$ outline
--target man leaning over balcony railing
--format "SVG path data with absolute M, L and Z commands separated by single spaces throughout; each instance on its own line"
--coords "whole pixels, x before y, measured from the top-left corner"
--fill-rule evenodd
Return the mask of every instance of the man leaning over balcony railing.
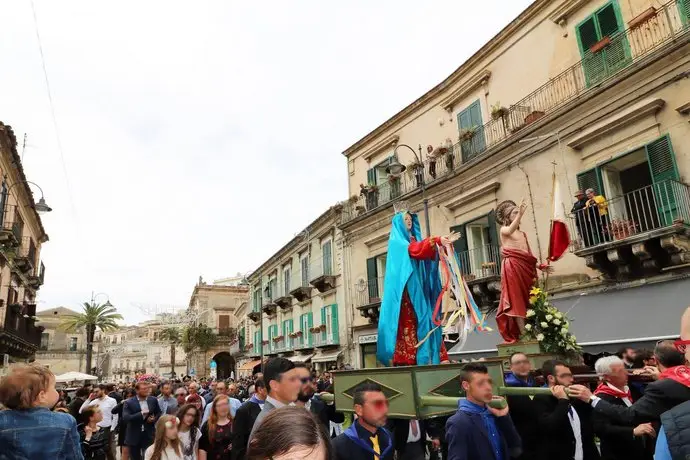
M 592 226 L 590 230 L 593 234 L 593 243 L 597 244 L 611 240 L 609 233 L 609 228 L 610 220 L 608 214 L 608 205 L 606 199 L 603 195 L 597 195 L 594 189 L 590 188 L 586 190 L 587 199 L 586 208 L 588 210 L 587 215 Z

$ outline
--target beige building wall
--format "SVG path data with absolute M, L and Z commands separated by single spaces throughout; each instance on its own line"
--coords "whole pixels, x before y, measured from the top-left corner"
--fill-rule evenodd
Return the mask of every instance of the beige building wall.
M 84 331 L 66 332 L 59 325 L 66 315 L 73 315 L 78 313 L 65 307 L 55 308 L 37 312 L 37 325 L 43 327 L 39 349 L 36 353 L 36 362 L 46 366 L 56 375 L 71 371 L 86 372 L 85 365 L 86 335 Z
M 426 161 L 426 145 L 441 146 L 449 137 L 459 150 L 458 114 L 477 100 L 481 106 L 481 116 L 487 148 L 465 163 L 457 155 L 453 171 L 433 180 L 425 164 L 431 233 L 439 236 L 481 217 L 488 217 L 498 202 L 525 198 L 529 206 L 520 228 L 527 233 L 531 249 L 540 260 L 547 256 L 552 203 L 552 173 L 556 173 L 566 213 L 571 210 L 579 174 L 638 150 L 668 134 L 681 182 L 685 182 L 690 172 L 690 83 L 686 75 L 690 60 L 689 31 L 675 2 L 664 5 L 642 0 L 605 2 L 567 0 L 535 3 L 458 69 L 453 75 L 343 152 L 348 159 L 349 195 L 360 195 L 360 184 L 368 183 L 367 171 L 389 158 L 397 145 L 406 144 L 416 150 L 420 144 Z M 376 321 L 360 316 L 358 296 L 367 295 L 367 260 L 385 253 L 394 199 L 372 210 L 367 208 L 366 200 L 361 196 L 356 204 L 346 204 L 342 228 L 345 241 L 345 275 L 354 312 L 354 341 L 363 345 L 375 343 Z M 577 98 L 568 99 L 574 87 L 567 85 L 584 77 L 576 30 L 576 26 L 609 3 L 620 11 L 629 46 L 630 62 L 601 82 L 577 89 Z M 617 256 L 631 247 L 616 247 L 613 253 L 585 255 L 581 244 L 555 264 L 556 273 L 550 278 L 552 292 L 581 289 L 602 283 L 602 272 L 594 262 L 608 258 L 614 264 L 624 264 Z M 545 114 L 511 133 L 498 121 L 491 123 L 491 107 L 499 102 L 516 114 L 524 103 L 532 110 L 546 105 Z M 403 173 L 404 188 L 400 198 L 409 201 L 425 232 L 421 189 L 415 189 L 412 168 Z M 620 185 L 603 182 L 598 191 L 608 197 L 612 211 L 621 200 L 615 192 Z M 415 160 L 408 148 L 397 148 L 397 157 L 404 166 Z M 686 202 L 686 186 L 679 186 L 678 202 Z M 387 178 L 378 178 L 379 190 L 387 190 Z M 643 258 L 648 248 L 638 246 L 632 249 Z M 646 18 L 639 16 L 655 6 L 655 14 Z M 578 237 L 573 220 L 569 221 L 574 238 Z M 362 367 L 364 358 L 360 352 L 355 362 Z M 670 251 L 685 251 L 683 245 Z
M 350 338 L 351 311 L 346 306 L 342 251 L 343 243 L 342 235 L 336 225 L 342 207 L 334 207 L 329 209 L 252 273 L 248 278 L 251 285 L 250 314 L 246 343 L 254 346 L 244 354 L 257 359 L 261 350 L 256 339 L 263 318 L 264 357 L 285 356 L 295 360 L 312 361 L 315 368 L 326 368 L 350 362 Z M 301 331 L 303 338 L 285 336 L 283 328 L 287 320 L 292 320 L 293 334 Z M 284 339 L 274 347 L 270 330 L 276 326 L 279 336 Z M 323 323 L 326 328 L 326 332 L 309 332 Z M 311 314 L 312 328 L 308 327 L 307 314 Z M 289 280 L 286 285 L 286 272 L 289 272 Z M 311 335 L 311 341 L 303 340 Z M 337 330 L 333 327 L 337 320 Z M 325 314 L 326 323 L 322 322 Z

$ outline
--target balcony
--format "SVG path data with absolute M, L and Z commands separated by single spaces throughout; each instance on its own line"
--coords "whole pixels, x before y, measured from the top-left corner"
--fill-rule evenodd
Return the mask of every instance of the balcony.
M 274 303 L 284 311 L 289 311 L 292 307 L 292 298 L 290 294 L 289 277 L 287 282 L 283 281 L 277 285 Z
M 28 359 L 34 356 L 41 343 L 41 334 L 45 328 L 41 326 L 36 326 L 36 304 L 10 304 L 5 310 L 5 319 L 4 324 L 0 330 L 0 354 L 6 353 L 12 356 L 23 359 Z
M 312 332 L 308 331 L 305 332 L 301 331 L 297 331 L 293 340 L 293 346 L 294 350 L 310 349 L 314 348 L 313 340 L 313 336 Z
M 4 249 L 10 249 L 19 246 L 22 240 L 23 224 L 17 213 L 17 207 L 13 205 L 6 205 L 2 215 L 2 219 L 0 223 L 0 243 Z
M 314 329 L 319 331 L 313 333 L 313 343 L 316 348 L 319 348 L 339 345 L 338 331 L 327 331 L 326 327 L 323 325 Z
M 262 307 L 262 311 L 268 316 L 271 317 L 277 314 L 277 305 L 273 300 L 273 299 L 267 296 L 264 299 Z
M 486 245 L 457 253 L 459 260 L 459 267 L 469 287 L 478 306 L 490 308 L 498 302 L 500 295 L 500 247 L 495 245 Z
M 637 21 L 628 29 L 604 40 L 601 47 L 593 48 L 579 61 L 514 104 L 497 113 L 485 124 L 465 131 L 455 144 L 437 148 L 433 159 L 428 159 L 421 164 L 409 164 L 404 174 L 375 185 L 364 187 L 359 195 L 355 195 L 342 205 L 341 223 L 345 223 L 371 212 L 405 195 L 421 190 L 422 181 L 429 185 L 451 176 L 506 144 L 509 139 L 525 128 L 590 92 L 601 90 L 605 82 L 639 61 L 646 58 L 665 45 L 674 42 L 679 43 L 690 40 L 690 21 L 681 16 L 679 6 L 682 2 L 671 0 L 642 21 Z
M 273 338 L 272 348 L 271 346 L 273 352 L 278 353 L 289 351 L 287 345 L 287 341 L 285 336 L 281 336 Z
M 356 302 L 356 307 L 359 311 L 361 316 L 368 319 L 370 323 L 374 324 L 378 322 L 381 300 L 383 294 L 384 276 L 368 280 L 361 279 L 359 283 L 355 284 L 354 287 Z
M 45 266 L 42 261 L 39 266 L 34 269 L 33 275 L 29 276 L 28 281 L 30 287 L 34 289 L 38 289 L 44 284 L 45 270 Z
M 25 274 L 33 271 L 36 264 L 36 247 L 32 237 L 22 237 L 21 244 L 14 259 L 14 269 Z
M 690 191 L 687 184 L 671 180 L 666 180 L 607 200 L 600 209 L 605 210 L 604 216 L 594 207 L 586 208 L 571 215 L 569 221 L 572 253 L 585 259 L 587 266 L 602 272 L 606 278 L 620 280 L 640 278 L 656 273 L 681 268 L 690 262 Z
M 261 315 L 261 308 L 255 305 L 252 311 L 248 313 L 248 317 L 256 324 L 260 323 Z
M 310 276 L 310 284 L 321 293 L 323 293 L 336 288 L 336 277 L 333 270 L 333 262 L 331 257 L 327 257 L 318 263 L 312 264 L 309 272 Z
M 218 342 L 223 343 L 231 342 L 237 340 L 237 331 L 235 328 L 231 328 L 215 328 L 214 331 L 216 333 Z
M 307 300 L 311 298 L 311 293 L 312 287 L 310 283 L 309 272 L 308 268 L 303 271 L 299 271 L 294 274 L 297 275 L 293 278 L 292 283 L 290 294 L 292 296 L 299 302 Z

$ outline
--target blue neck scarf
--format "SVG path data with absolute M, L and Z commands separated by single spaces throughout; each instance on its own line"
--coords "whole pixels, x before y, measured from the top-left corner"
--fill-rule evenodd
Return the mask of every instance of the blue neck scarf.
M 254 403 L 259 405 L 263 405 L 265 401 L 258 398 L 257 398 L 255 394 L 251 396 L 250 401 Z
M 505 382 L 507 386 L 512 387 L 535 387 L 536 383 L 531 375 L 528 377 L 527 381 L 521 379 L 511 372 L 505 375 Z
M 383 295 L 378 325 L 377 360 L 387 366 L 391 366 L 396 344 L 400 311 L 403 292 L 407 290 L 417 318 L 417 340 L 422 340 L 434 327 L 432 317 L 435 302 L 442 289 L 438 268 L 438 259 L 430 260 L 416 260 L 411 258 L 409 254 L 410 236 L 414 237 L 417 242 L 422 241 L 419 220 L 415 214 L 410 214 L 413 222 L 411 232 L 406 227 L 404 221 L 404 213 L 398 213 L 393 218 L 388 245 Z M 417 350 L 417 365 L 439 364 L 442 335 L 441 328 L 437 328 L 425 342 Z
M 356 420 L 345 430 L 344 435 L 365 451 L 382 460 L 390 453 L 393 448 L 392 436 L 385 428 L 380 427 L 375 435 L 379 435 L 379 448 L 383 445 L 380 434 L 385 435 L 386 441 L 386 447 L 382 450 L 380 454 L 376 453 L 368 441 L 361 439 L 357 430 L 357 426 L 359 424 Z M 371 437 L 375 436 L 367 431 L 368 435 Z
M 496 421 L 495 418 L 487 408 L 476 404 L 468 400 L 464 399 L 459 401 L 459 410 L 469 414 L 480 415 L 485 425 L 490 443 L 496 460 L 503 460 L 503 451 L 501 443 L 501 436 L 496 425 Z

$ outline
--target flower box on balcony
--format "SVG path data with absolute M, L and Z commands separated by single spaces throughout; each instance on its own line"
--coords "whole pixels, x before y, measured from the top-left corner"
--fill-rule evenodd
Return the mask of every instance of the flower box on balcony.
M 278 336 L 273 338 L 273 342 L 278 342 L 284 340 L 284 336 Z
M 594 54 L 598 53 L 599 52 L 606 47 L 611 44 L 611 40 L 610 37 L 606 36 L 600 40 L 596 43 L 590 47 L 590 52 Z
M 612 235 L 614 240 L 621 240 L 629 237 L 637 233 L 636 230 L 636 224 L 632 221 L 628 220 L 624 221 L 618 220 L 613 220 L 609 226 L 609 230 Z
M 634 29 L 642 25 L 648 21 L 652 18 L 656 16 L 657 12 L 656 7 L 652 6 L 631 20 L 628 24 L 630 29 Z
M 294 333 L 296 337 L 300 337 L 304 334 L 303 333 L 302 331 L 298 331 Z
M 491 116 L 493 120 L 498 120 L 504 117 L 508 114 L 508 108 L 500 106 L 500 104 L 495 105 L 497 106 L 492 106 Z
M 526 126 L 532 123 L 533 123 L 544 116 L 546 114 L 542 111 L 534 111 L 530 113 L 530 114 L 526 116 L 524 121 Z
M 476 128 L 475 127 L 467 129 L 464 129 L 460 132 L 459 139 L 460 142 L 464 142 L 471 141 L 474 136 L 475 136 L 476 132 Z
M 263 341 L 262 342 L 263 345 L 268 345 L 269 343 L 269 341 L 267 340 L 265 340 Z

